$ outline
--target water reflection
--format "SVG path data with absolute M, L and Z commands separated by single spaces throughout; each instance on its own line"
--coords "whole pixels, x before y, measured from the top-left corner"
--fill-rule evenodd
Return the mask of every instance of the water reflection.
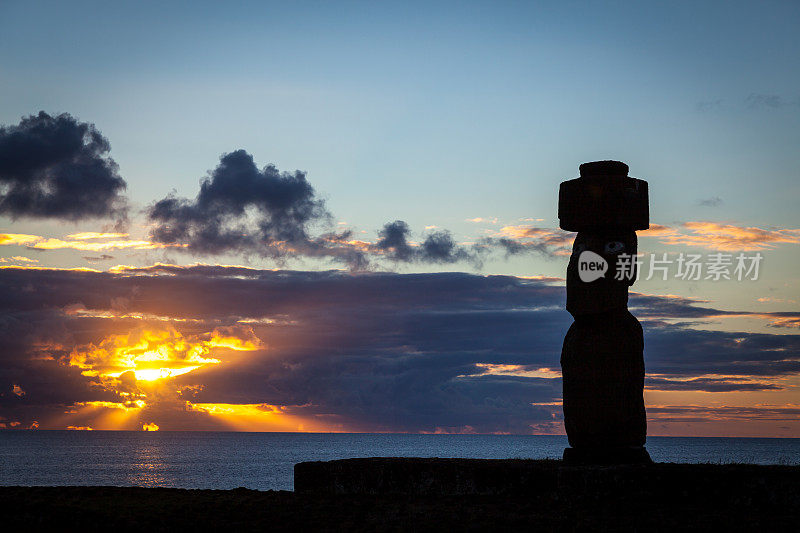
M 163 439 L 158 434 L 137 434 L 137 442 L 133 447 L 130 464 L 130 468 L 126 480 L 130 485 L 146 487 L 174 486 L 176 480 L 174 475 L 169 472 L 168 452 Z

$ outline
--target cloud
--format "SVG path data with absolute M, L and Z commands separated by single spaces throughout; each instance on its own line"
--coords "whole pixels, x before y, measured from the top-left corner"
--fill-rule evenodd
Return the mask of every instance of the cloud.
M 754 406 L 750 407 L 730 406 L 694 406 L 656 406 L 648 408 L 648 418 L 666 421 L 685 421 L 732 420 L 744 420 L 748 421 L 757 420 L 788 421 L 796 421 L 800 415 L 800 407 L 794 406 Z
M 16 125 L 0 127 L 0 213 L 11 217 L 54 218 L 74 221 L 86 218 L 114 217 L 120 220 L 125 219 L 126 201 L 122 194 L 126 187 L 125 181 L 118 173 L 118 166 L 109 155 L 110 143 L 92 124 L 80 122 L 68 114 L 52 116 L 42 111 L 37 115 L 24 118 Z
M 464 260 L 472 260 L 475 256 L 463 247 L 456 244 L 453 239 L 449 231 L 443 230 L 430 233 L 425 239 L 422 244 L 420 252 L 423 261 L 437 263 L 451 263 Z
M 331 223 L 331 216 L 302 171 L 281 172 L 273 165 L 258 169 L 251 155 L 242 149 L 222 155 L 218 166 L 201 183 L 200 190 L 194 201 L 171 195 L 151 205 L 146 214 L 154 224 L 151 235 L 153 241 L 164 244 L 185 246 L 188 252 L 200 255 L 215 255 L 229 253 L 255 254 L 276 259 L 296 256 L 327 257 L 362 269 L 366 261 L 361 245 L 351 239 L 351 231 L 324 233 L 316 237 L 312 236 L 312 226 Z
M 144 250 L 168 248 L 181 245 L 175 245 L 156 243 L 146 240 L 132 240 L 127 233 L 79 233 L 68 235 L 64 239 L 50 238 L 36 235 L 22 234 L 0 234 L 0 246 L 7 245 L 16 245 L 23 246 L 29 249 L 41 251 L 61 249 L 70 249 L 97 252 L 116 249 L 125 249 Z
M 691 320 L 699 323 L 711 320 L 725 318 L 748 318 L 764 320 L 772 327 L 781 328 L 800 328 L 800 312 L 768 312 L 729 310 L 721 310 L 699 305 L 708 302 L 703 300 L 699 300 L 671 295 L 648 295 L 632 292 L 629 301 L 629 308 L 641 318 L 656 321 L 661 321 L 670 319 L 683 320 Z
M 3 328 L 0 371 L 0 392 L 15 383 L 27 391 L 28 404 L 0 396 L 1 415 L 27 423 L 36 418 L 45 428 L 57 424 L 100 428 L 101 412 L 124 413 L 132 428 L 151 421 L 166 429 L 186 426 L 188 416 L 205 416 L 190 423 L 208 427 L 217 416 L 209 405 L 277 405 L 264 416 L 280 421 L 292 416 L 307 428 L 343 428 L 353 430 L 433 431 L 470 425 L 477 431 L 531 432 L 530 424 L 551 423 L 555 407 L 532 406 L 531 402 L 551 402 L 560 395 L 558 379 L 482 375 L 476 362 L 526 364 L 531 357 L 548 359 L 546 366 L 557 365 L 563 326 L 563 289 L 544 282 L 507 277 L 460 274 L 399 275 L 387 273 L 297 272 L 211 266 L 179 267 L 163 265 L 147 269 L 121 269 L 116 273 L 82 273 L 50 270 L 7 270 L 0 272 L 0 287 L 7 296 L 0 305 Z M 107 376 L 129 368 L 131 348 L 141 345 L 136 353 L 153 350 L 130 333 L 146 324 L 148 331 L 176 331 L 167 337 L 170 345 L 197 343 L 198 335 L 224 327 L 249 327 L 266 345 L 237 358 L 212 349 L 203 358 L 221 360 L 169 379 L 170 386 L 156 393 L 125 388 Z M 534 302 L 551 310 L 523 311 Z M 169 364 L 176 366 L 184 359 L 174 357 Z M 204 407 L 187 410 L 186 402 Z M 64 417 L 63 410 L 74 410 L 75 414 Z
M 800 106 L 800 98 L 791 99 L 787 99 L 781 95 L 765 93 L 752 93 L 743 99 L 743 105 L 750 109 L 778 109 L 796 106 Z M 721 99 L 699 101 L 695 106 L 696 111 L 703 113 L 722 109 L 725 102 Z
M 652 224 L 650 229 L 638 233 L 642 237 L 657 237 L 662 244 L 677 246 L 677 245 L 725 251 L 755 251 L 774 248 L 777 244 L 800 244 L 800 229 L 764 229 L 756 227 L 747 227 L 703 221 L 690 221 L 674 227 Z
M 481 240 L 470 245 L 458 244 L 449 231 L 431 226 L 420 244 L 410 240 L 411 230 L 406 222 L 399 220 L 387 223 L 380 229 L 375 243 L 354 239 L 352 230 L 318 233 L 314 231 L 331 223 L 332 217 L 302 171 L 280 172 L 272 164 L 258 170 L 251 155 L 242 149 L 222 155 L 218 166 L 202 182 L 197 197 L 192 200 L 171 195 L 151 205 L 146 212 L 149 220 L 155 224 L 151 232 L 151 240 L 156 243 L 184 248 L 189 253 L 208 256 L 233 253 L 254 254 L 279 260 L 304 257 L 327 258 L 356 270 L 367 270 L 371 259 L 388 259 L 394 262 L 446 263 L 467 262 L 479 268 L 484 256 L 493 249 L 503 249 L 507 254 L 536 249 L 545 252 L 563 235 L 533 239 L 525 237 L 519 242 L 501 232 L 502 238 Z M 496 219 L 472 219 L 494 223 Z
M 240 351 L 253 351 L 263 345 L 248 326 L 216 328 L 212 331 L 189 335 L 185 335 L 170 326 L 151 327 L 139 327 L 128 333 L 108 335 L 99 342 L 76 346 L 69 354 L 68 364 L 80 368 L 84 376 L 97 376 L 106 381 L 120 380 L 120 392 L 127 392 L 138 381 L 150 381 L 166 376 L 178 376 L 207 365 L 219 364 L 220 360 L 209 356 L 212 350 L 222 348 Z
M 770 302 L 775 303 L 797 303 L 795 300 L 782 298 L 770 297 L 760 297 L 755 300 L 761 303 L 766 303 Z
M 378 233 L 378 242 L 369 249 L 377 252 L 394 261 L 405 262 L 440 263 L 453 263 L 459 261 L 467 261 L 480 266 L 481 256 L 484 251 L 480 246 L 467 247 L 456 243 L 448 230 L 439 230 L 428 233 L 423 242 L 419 245 L 410 243 L 408 239 L 411 230 L 407 223 L 401 220 L 397 220 L 386 224 Z
M 106 254 L 102 254 L 99 256 L 83 256 L 83 259 L 87 261 L 87 262 L 94 263 L 102 261 L 114 260 L 114 256 L 113 256 Z
M 784 387 L 771 383 L 767 383 L 755 381 L 750 381 L 744 378 L 697 378 L 681 380 L 670 379 L 658 377 L 648 377 L 645 382 L 645 387 L 651 390 L 666 391 L 692 391 L 715 392 L 736 392 L 749 391 L 782 390 Z
M 701 101 L 695 105 L 695 109 L 699 112 L 707 112 L 719 109 L 722 107 L 723 100 L 719 99 L 715 100 Z
M 708 198 L 699 200 L 698 203 L 700 206 L 711 207 L 717 207 L 723 204 L 723 199 L 718 196 Z
M 642 237 L 655 237 L 672 236 L 678 234 L 678 230 L 666 225 L 651 223 L 647 230 L 643 230 L 637 231 L 637 236 Z
M 800 105 L 800 99 L 788 100 L 779 95 L 771 94 L 752 93 L 745 98 L 745 105 L 752 109 L 760 109 L 765 108 L 776 109 Z
M 40 260 L 28 258 L 23 256 L 13 256 L 9 258 L 0 258 L 0 263 L 24 263 L 22 264 L 38 263 Z
M 379 239 L 376 245 L 377 248 L 386 252 L 387 256 L 391 259 L 399 261 L 408 261 L 413 257 L 414 252 L 407 239 L 410 232 L 410 228 L 406 222 L 399 220 L 385 224 L 383 228 L 379 231 Z
M 484 245 L 497 247 L 505 251 L 506 255 L 515 255 L 525 253 L 535 253 L 550 257 L 570 255 L 575 234 L 560 229 L 544 228 L 528 225 L 509 225 L 503 227 L 497 232 L 481 241 Z
M 159 264 L 148 267 L 118 267 L 111 272 L 10 268 L 0 269 L 0 359 L 0 416 L 28 425 L 35 419 L 44 427 L 88 426 L 107 429 L 110 419 L 134 430 L 152 422 L 164 429 L 242 429 L 243 420 L 259 428 L 371 431 L 452 431 L 503 432 L 560 431 L 560 348 L 571 319 L 564 309 L 564 288 L 558 281 L 455 273 L 422 274 L 310 272 L 213 265 L 180 266 Z M 678 297 L 633 294 L 631 307 L 644 323 L 649 388 L 672 391 L 773 391 L 787 387 L 776 378 L 800 375 L 800 336 L 694 330 L 685 323 L 733 313 L 702 306 L 704 302 Z M 134 380 L 136 369 L 173 368 L 170 378 L 160 381 Z M 14 385 L 26 392 L 24 399 L 13 393 Z
M 26 246 L 34 243 L 40 240 L 42 240 L 45 238 L 34 235 L 22 234 L 0 234 L 0 245 L 17 245 Z

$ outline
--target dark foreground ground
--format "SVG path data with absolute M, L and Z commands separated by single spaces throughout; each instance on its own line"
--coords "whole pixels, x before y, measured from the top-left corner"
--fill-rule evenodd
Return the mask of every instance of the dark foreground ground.
M 441 486 L 432 490 L 429 484 L 419 494 L 338 494 L 326 488 L 316 492 L 257 491 L 242 489 L 224 491 L 103 487 L 0 487 L 0 517 L 4 531 L 35 531 L 43 528 L 56 531 L 318 531 L 428 531 L 491 530 L 530 531 L 800 531 L 800 467 L 737 465 L 657 465 L 633 471 L 605 469 L 588 472 L 564 467 L 558 462 L 523 461 L 485 462 L 469 461 L 466 465 L 467 477 L 498 471 L 514 483 L 520 481 L 519 471 L 556 472 L 558 487 L 549 487 L 554 478 L 525 485 L 503 494 L 442 494 Z M 389 473 L 403 464 L 381 464 L 365 461 L 348 465 L 344 468 L 378 467 Z M 457 462 L 442 460 L 434 466 L 458 473 L 461 493 L 465 487 Z M 418 469 L 429 472 L 431 463 L 423 463 Z

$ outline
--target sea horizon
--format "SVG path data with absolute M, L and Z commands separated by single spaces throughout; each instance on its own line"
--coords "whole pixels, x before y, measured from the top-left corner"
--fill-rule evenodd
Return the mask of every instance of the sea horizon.
M 237 430 L 233 429 L 225 430 L 199 428 L 195 429 L 158 430 L 156 431 L 140 430 L 92 428 L 88 429 L 74 429 L 38 428 L 34 429 L 24 428 L 2 428 L 0 434 L 7 432 L 29 433 L 40 432 L 56 432 L 79 433 L 83 432 L 130 433 L 136 434 L 145 433 L 223 433 L 244 434 L 284 434 L 313 435 L 419 435 L 442 436 L 472 436 L 547 437 L 566 437 L 566 434 L 536 434 L 514 433 L 485 433 L 477 432 L 471 433 L 423 432 L 382 431 L 268 431 L 264 430 L 256 431 Z M 653 435 L 648 434 L 647 438 L 657 438 L 740 439 L 766 439 L 789 440 L 800 440 L 800 436 L 796 437 L 761 436 L 728 436 L 706 435 Z
M 567 442 L 566 435 L 417 434 L 403 433 L 320 433 L 209 431 L 150 431 L 101 430 L 89 431 L 63 430 L 7 430 L 0 433 L 0 486 L 102 486 L 167 487 L 193 489 L 230 489 L 242 487 L 258 490 L 293 490 L 293 467 L 298 462 L 364 457 L 448 457 L 501 459 L 560 459 Z M 789 465 L 800 464 L 800 439 L 767 437 L 695 437 L 653 436 L 648 438 L 647 449 L 655 462 L 727 464 L 732 463 Z

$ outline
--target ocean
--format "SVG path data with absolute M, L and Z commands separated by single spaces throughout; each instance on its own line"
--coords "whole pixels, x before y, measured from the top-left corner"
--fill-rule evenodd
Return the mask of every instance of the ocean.
M 47 486 L 92 485 L 226 489 L 241 487 L 260 490 L 293 490 L 293 466 L 296 462 L 357 457 L 387 456 L 495 458 L 560 458 L 567 441 L 563 436 L 361 434 L 200 432 L 36 431 L 1 430 L 0 435 L 0 485 Z M 655 462 L 707 463 L 800 464 L 800 439 L 648 437 L 647 448 Z

